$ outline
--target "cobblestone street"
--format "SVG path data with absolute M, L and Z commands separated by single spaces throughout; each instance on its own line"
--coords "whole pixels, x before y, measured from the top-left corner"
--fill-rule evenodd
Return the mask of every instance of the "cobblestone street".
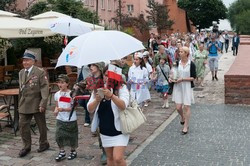
M 219 74 L 218 72 L 219 81 L 211 81 L 211 76 L 209 72 L 205 78 L 205 88 L 198 87 L 195 91 L 196 104 L 192 107 L 192 113 L 190 125 L 190 134 L 183 136 L 180 133 L 182 127 L 179 123 L 179 119 L 174 112 L 174 103 L 170 102 L 170 109 L 161 109 L 162 102 L 157 93 L 152 92 L 152 100 L 148 107 L 143 110 L 147 118 L 147 122 L 140 127 L 131 135 L 131 139 L 126 151 L 126 155 L 128 158 L 130 165 L 206 165 L 232 165 L 250 163 L 248 157 L 250 143 L 247 138 L 247 134 L 250 128 L 248 114 L 249 107 L 224 105 L 224 75 L 234 60 L 234 57 L 230 53 L 222 55 L 220 59 Z M 90 127 L 83 127 L 84 120 L 84 115 L 82 109 L 78 107 L 79 140 L 78 157 L 72 161 L 65 160 L 59 163 L 55 162 L 54 157 L 59 152 L 54 138 L 55 128 L 55 118 L 52 113 L 53 102 L 47 112 L 48 137 L 50 144 L 50 149 L 42 153 L 37 153 L 36 150 L 38 148 L 39 134 L 37 129 L 35 130 L 38 135 L 32 134 L 32 149 L 30 154 L 23 158 L 18 158 L 18 153 L 22 146 L 22 142 L 19 134 L 15 137 L 12 130 L 8 127 L 4 127 L 0 139 L 0 165 L 25 165 L 29 166 L 38 165 L 73 165 L 96 166 L 100 165 L 100 160 L 101 151 L 99 148 L 97 137 L 91 137 Z M 141 149 L 142 153 L 138 157 L 134 154 L 136 149 L 140 149 L 145 142 L 149 142 L 145 149 Z M 163 128 L 160 133 L 157 129 L 169 119 L 175 119 L 170 124 Z M 152 142 L 148 137 L 155 136 L 156 138 Z M 129 159 L 134 157 L 134 161 Z

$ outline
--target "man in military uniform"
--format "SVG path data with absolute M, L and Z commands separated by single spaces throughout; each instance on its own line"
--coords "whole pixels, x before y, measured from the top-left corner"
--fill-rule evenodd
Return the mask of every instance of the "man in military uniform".
M 49 94 L 49 90 L 48 81 L 44 70 L 35 66 L 36 58 L 33 52 L 26 50 L 23 56 L 23 64 L 24 68 L 19 73 L 20 94 L 19 99 L 19 115 L 20 119 L 19 122 L 20 132 L 24 147 L 20 152 L 18 156 L 22 157 L 26 156 L 31 150 L 31 138 L 30 125 L 33 115 L 38 127 L 40 135 L 39 144 L 39 149 L 37 149 L 37 152 L 43 152 L 49 148 L 49 144 L 47 140 L 47 130 L 45 116 L 45 112 L 48 98 Z

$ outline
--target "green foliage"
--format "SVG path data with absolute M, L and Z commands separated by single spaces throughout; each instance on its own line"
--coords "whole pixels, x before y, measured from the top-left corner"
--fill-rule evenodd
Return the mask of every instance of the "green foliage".
M 250 34 L 249 29 L 250 31 L 250 25 L 249 21 L 250 15 L 249 16 L 250 5 L 250 1 L 248 0 L 238 0 L 236 1 L 230 5 L 228 13 L 228 18 L 230 22 L 232 28 L 238 32 L 239 32 L 242 34 Z
M 150 9 L 147 11 L 146 11 L 149 15 L 148 17 L 147 15 L 148 23 L 152 26 L 156 26 L 159 32 L 161 33 L 161 30 L 166 29 L 171 29 L 171 28 L 174 23 L 174 21 L 169 19 L 169 14 L 168 16 L 169 10 L 168 11 L 167 6 L 163 4 L 160 4 L 154 0 L 148 0 L 148 6 L 146 6 Z
M 81 1 L 71 0 L 48 0 L 47 2 L 43 1 L 40 1 L 36 3 L 29 8 L 28 9 L 28 16 L 31 17 L 35 15 L 43 13 L 43 12 L 52 10 L 55 11 L 68 15 L 72 16 L 72 17 L 80 19 L 80 20 L 92 23 L 99 23 L 98 18 L 95 13 L 86 8 L 83 8 L 83 4 Z
M 127 28 L 130 27 L 135 27 L 139 29 L 142 34 L 144 30 L 145 31 L 149 29 L 149 26 L 147 22 L 144 18 L 144 16 L 145 15 L 141 14 L 137 17 L 132 17 L 131 14 L 123 14 L 118 8 L 116 11 L 116 16 L 113 18 L 112 18 L 116 24 L 116 25 L 120 25 L 120 29 L 123 31 L 127 31 Z M 123 10 L 124 6 L 121 6 L 121 10 Z M 129 32 L 128 34 L 130 34 Z
M 144 15 L 142 14 L 141 14 L 136 18 L 134 18 L 134 21 L 133 25 L 140 30 L 141 34 L 142 33 L 145 31 L 149 30 L 149 26 L 148 22 L 144 19 Z
M 134 29 L 131 27 L 127 27 L 129 28 L 124 28 L 123 32 L 124 32 L 132 36 L 136 35 L 135 34 Z
M 6 7 L 8 7 L 8 5 L 13 3 L 14 2 L 16 1 L 14 0 L 0 0 L 0 10 L 6 10 Z
M 15 51 L 14 52 L 15 55 L 20 58 L 23 54 L 26 48 L 41 48 L 42 50 L 42 56 L 51 58 L 56 54 L 62 50 L 62 37 L 59 36 L 61 35 L 55 35 L 57 36 L 53 36 L 44 38 L 40 38 L 22 39 L 15 39 L 11 40 L 12 45 L 13 45 Z
M 223 3 L 222 0 L 178 0 L 178 6 L 186 11 L 189 19 L 194 23 L 192 24 L 200 29 L 209 28 L 211 25 L 212 27 L 212 22 L 215 21 L 219 22 L 219 19 L 225 19 L 227 15 L 226 16 L 227 9 Z
M 48 4 L 47 2 L 41 1 L 39 2 L 38 2 L 33 5 L 31 5 L 33 6 L 29 8 L 27 12 L 28 17 L 30 17 L 43 13 L 47 11 L 50 11 L 51 9 Z
M 83 8 L 83 4 L 81 1 L 71 0 L 54 0 L 52 3 L 52 9 L 55 11 L 57 11 L 71 16 L 75 18 L 79 18 L 79 19 L 87 22 L 91 22 L 98 23 L 98 18 L 95 13 L 90 11 L 89 9 L 85 8 Z
M 237 18 L 236 27 L 237 31 L 241 33 L 242 34 L 250 34 L 250 9 L 248 10 L 243 11 L 235 17 Z

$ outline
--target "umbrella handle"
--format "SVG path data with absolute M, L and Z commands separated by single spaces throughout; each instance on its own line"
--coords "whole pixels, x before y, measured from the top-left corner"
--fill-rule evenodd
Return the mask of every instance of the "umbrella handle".
M 77 102 L 78 101 L 74 100 L 73 106 L 69 116 L 69 120 L 68 118 L 69 122 L 73 114 L 75 108 L 77 104 Z

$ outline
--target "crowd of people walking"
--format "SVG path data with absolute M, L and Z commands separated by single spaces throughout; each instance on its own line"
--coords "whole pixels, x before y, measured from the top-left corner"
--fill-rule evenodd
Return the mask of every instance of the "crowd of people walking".
M 206 86 L 204 82 L 206 67 L 208 65 L 212 75 L 211 81 L 218 81 L 218 60 L 220 55 L 223 51 L 228 52 L 230 38 L 227 32 L 223 32 L 218 34 L 202 31 L 203 32 L 186 34 L 177 33 L 169 35 L 157 36 L 151 33 L 147 49 L 133 54 L 120 60 L 109 62 L 122 70 L 122 79 L 119 81 L 108 77 L 108 68 L 109 64 L 102 63 L 96 63 L 84 66 L 78 70 L 78 81 L 85 81 L 91 96 L 89 100 L 79 100 L 79 104 L 85 108 L 85 128 L 91 124 L 91 131 L 99 136 L 99 142 L 103 152 L 101 160 L 109 165 L 127 165 L 124 157 L 124 153 L 129 141 L 129 134 L 125 134 L 121 132 L 119 111 L 124 110 L 132 100 L 135 100 L 142 109 L 153 103 L 150 103 L 151 97 L 151 91 L 157 91 L 162 99 L 162 109 L 169 109 L 169 98 L 175 103 L 175 108 L 180 116 L 180 124 L 184 126 L 180 134 L 184 135 L 189 133 L 189 122 L 191 115 L 191 106 L 194 102 L 193 88 L 196 86 Z M 47 99 L 48 80 L 42 71 L 33 66 L 36 58 L 32 52 L 26 52 L 23 57 L 23 62 L 25 69 L 20 72 L 21 76 L 27 72 L 37 72 L 36 76 L 31 78 L 33 81 L 26 80 L 26 75 L 21 77 L 21 86 L 23 98 L 28 98 L 24 93 L 35 92 L 40 94 L 38 98 L 42 101 L 36 103 L 34 111 L 31 115 L 25 112 L 20 111 L 20 124 L 21 136 L 24 143 L 24 148 L 20 151 L 19 156 L 23 157 L 29 153 L 31 148 L 30 133 L 26 131 L 29 127 L 30 119 L 34 116 L 37 122 L 41 135 L 39 153 L 46 150 L 50 147 L 47 138 L 44 111 L 47 107 L 43 104 Z M 66 158 L 65 146 L 70 146 L 71 150 L 67 158 L 68 160 L 72 160 L 77 157 L 78 137 L 78 129 L 76 112 L 71 113 L 73 102 L 73 98 L 70 94 L 69 83 L 69 79 L 66 74 L 58 76 L 58 84 L 60 89 L 54 96 L 56 103 L 54 111 L 57 120 L 56 125 L 56 132 L 55 139 L 59 148 L 59 152 L 55 159 L 56 161 L 60 161 Z M 238 50 L 239 38 L 236 33 L 232 39 L 232 46 L 233 54 L 237 56 Z M 18 105 L 21 109 L 29 104 L 29 100 L 24 100 Z M 34 80 L 37 80 L 41 86 L 34 90 Z M 90 114 L 93 114 L 93 118 L 90 118 Z M 132 64 L 127 62 L 132 60 Z

